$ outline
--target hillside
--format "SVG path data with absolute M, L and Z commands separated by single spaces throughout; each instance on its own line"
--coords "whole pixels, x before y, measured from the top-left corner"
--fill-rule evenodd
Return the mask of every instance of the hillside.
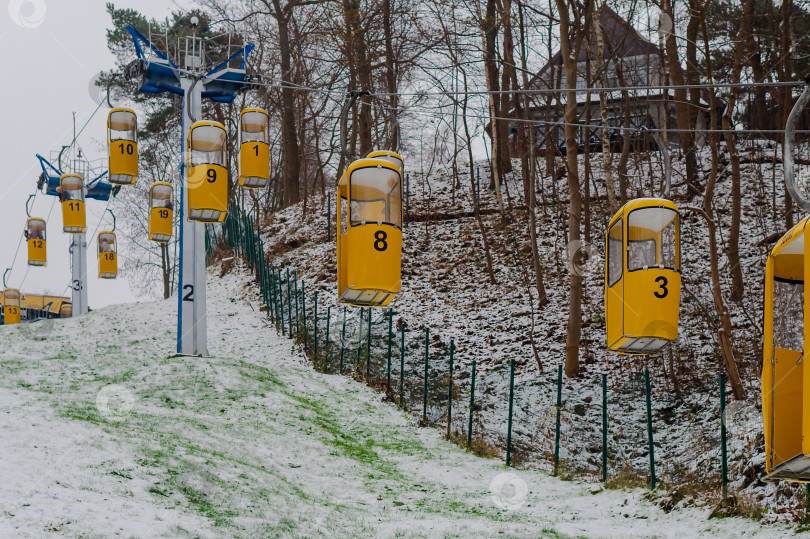
M 0 465 L 4 486 L 0 493 L 0 535 L 24 537 L 60 536 L 105 537 L 111 536 L 232 537 L 318 536 L 339 537 L 599 536 L 644 535 L 673 537 L 703 533 L 724 536 L 789 534 L 787 526 L 763 527 L 743 518 L 707 520 L 708 507 L 694 507 L 666 513 L 646 500 L 642 489 L 600 491 L 580 482 L 564 482 L 539 471 L 506 469 L 498 460 L 478 458 L 443 439 L 434 429 L 421 429 L 373 390 L 344 377 L 316 373 L 291 341 L 278 336 L 259 312 L 246 274 L 237 267 L 222 278 L 218 266 L 209 275 L 210 358 L 166 358 L 174 343 L 174 301 L 107 307 L 77 319 L 0 328 L 5 345 L 0 355 L 0 406 L 4 427 Z
M 570 263 L 566 235 L 567 210 L 566 179 L 541 176 L 538 187 L 538 241 L 550 303 L 537 309 L 526 226 L 524 197 L 518 162 L 503 189 L 511 220 L 506 225 L 500 220 L 485 163 L 479 163 L 482 214 L 491 241 L 497 285 L 488 282 L 479 230 L 474 218 L 469 172 L 462 164 L 455 189 L 451 168 L 436 167 L 427 172 L 407 160 L 411 221 L 404 230 L 403 291 L 393 304 L 395 328 L 406 327 L 406 378 L 404 403 L 416 420 L 422 417 L 424 328 L 431 329 L 428 422 L 446 428 L 449 341 L 455 340 L 453 435 L 465 439 L 472 361 L 477 360 L 475 435 L 496 454 L 506 454 L 509 362 L 516 360 L 513 446 L 519 466 L 551 471 L 554 448 L 557 368 L 564 359 Z M 720 503 L 720 410 L 719 375 L 722 371 L 709 272 L 708 233 L 705 221 L 693 211 L 681 209 L 681 250 L 683 278 L 679 340 L 659 355 L 648 357 L 625 357 L 605 351 L 603 294 L 604 228 L 609 218 L 601 172 L 601 155 L 593 155 L 590 164 L 594 172 L 591 241 L 584 247 L 592 256 L 584 268 L 583 333 L 581 343 L 582 374 L 575 380 L 564 379 L 560 462 L 569 476 L 598 482 L 601 473 L 602 423 L 602 373 L 608 380 L 609 452 L 608 474 L 613 483 L 643 485 L 650 479 L 642 371 L 650 369 L 656 468 L 663 504 L 680 503 L 687 491 L 710 504 Z M 732 340 L 746 393 L 743 402 L 727 398 L 730 503 L 770 521 L 800 519 L 804 513 L 804 489 L 788 484 L 763 484 L 764 452 L 760 410 L 759 372 L 761 367 L 762 298 L 765 258 L 771 245 L 785 229 L 782 212 L 784 196 L 777 146 L 768 141 L 754 141 L 741 147 L 743 207 L 740 253 L 746 288 L 742 304 L 728 301 L 730 283 L 725 252 L 731 205 L 728 158 L 723 145 L 714 205 L 720 252 L 721 286 L 734 328 Z M 317 195 L 309 199 L 306 216 L 299 205 L 269 216 L 262 227 L 269 263 L 302 278 L 309 290 L 318 289 L 321 318 L 332 305 L 332 336 L 341 331 L 342 310 L 337 306 L 334 235 L 327 243 L 327 198 Z M 635 156 L 630 171 L 632 196 L 651 196 L 662 180 L 662 166 L 657 153 Z M 387 323 L 385 310 L 374 314 L 374 353 L 377 357 L 371 384 L 382 384 Z M 682 164 L 673 159 L 673 197 L 679 206 L 702 206 L 702 197 L 686 198 Z M 362 348 L 357 311 L 347 313 L 353 348 Z M 699 155 L 705 184 L 711 158 L 707 147 Z M 400 366 L 393 362 L 394 394 Z M 394 358 L 400 357 L 398 339 L 394 340 Z M 362 366 L 352 374 L 364 379 Z

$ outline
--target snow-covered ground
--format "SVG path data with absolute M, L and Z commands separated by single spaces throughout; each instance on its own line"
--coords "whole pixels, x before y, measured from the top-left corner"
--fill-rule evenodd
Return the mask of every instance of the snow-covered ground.
M 485 162 L 479 163 L 481 205 L 491 245 L 496 284 L 488 283 L 480 233 L 473 217 L 469 169 L 462 163 L 455 188 L 450 166 L 436 166 L 428 173 L 406 155 L 406 170 L 410 170 L 410 212 L 418 218 L 404 229 L 402 291 L 393 303 L 395 327 L 406 326 L 406 371 L 412 379 L 405 396 L 414 418 L 422 415 L 422 373 L 424 327 L 430 328 L 431 395 L 428 405 L 428 421 L 445 428 L 448 344 L 455 339 L 454 432 L 465 437 L 472 360 L 477 360 L 475 433 L 503 456 L 506 444 L 509 361 L 516 360 L 513 443 L 521 466 L 550 471 L 554 440 L 556 369 L 564 360 L 570 267 L 567 240 L 567 184 L 564 175 L 556 180 L 540 169 L 537 194 L 538 244 L 550 304 L 540 309 L 529 300 L 534 288 L 519 162 L 504 184 L 504 200 L 512 220 L 505 226 L 499 217 Z M 710 290 L 707 225 L 694 211 L 682 210 L 681 247 L 683 277 L 679 339 L 662 353 L 648 358 L 623 356 L 605 351 L 603 291 L 604 227 L 609 219 L 600 154 L 591 155 L 592 224 L 584 282 L 580 377 L 563 381 L 561 460 L 569 475 L 597 482 L 601 471 L 601 374 L 608 375 L 608 473 L 611 480 L 642 485 L 650 480 L 642 370 L 650 369 L 656 465 L 659 484 L 670 491 L 685 487 L 710 505 L 720 502 L 720 420 L 718 375 L 723 372 L 717 338 L 718 322 Z M 770 141 L 748 141 L 740 145 L 743 201 L 740 252 L 746 295 L 740 304 L 729 300 L 731 284 L 726 248 L 731 212 L 731 179 L 727 153 L 722 143 L 714 204 L 723 295 L 732 318 L 735 353 L 747 399 L 735 402 L 727 387 L 727 415 L 730 492 L 761 513 L 764 521 L 797 521 L 805 516 L 804 488 L 799 485 L 764 483 L 764 438 L 761 427 L 759 377 L 761 365 L 762 305 L 765 259 L 777 233 L 785 232 L 781 148 Z M 269 263 L 302 277 L 309 291 L 318 290 L 321 317 L 331 305 L 334 325 L 342 311 L 337 304 L 334 233 L 327 242 L 327 197 L 311 196 L 304 216 L 300 204 L 268 216 L 262 227 Z M 652 195 L 662 176 L 660 154 L 634 154 L 629 166 L 630 197 Z M 679 206 L 702 206 L 702 196 L 687 199 L 682 159 L 673 158 L 673 199 Z M 698 153 L 701 187 L 707 182 L 710 168 L 709 148 Z M 375 315 L 375 336 L 385 336 L 387 322 L 382 313 Z M 800 159 L 807 159 L 810 146 L 802 145 L 798 151 Z M 796 172 L 804 179 L 810 167 L 801 165 Z M 385 342 L 377 342 L 378 356 L 383 353 Z M 399 366 L 394 362 L 395 382 Z
M 559 480 L 541 472 L 506 468 L 499 460 L 476 457 L 442 438 L 436 430 L 421 428 L 374 390 L 344 377 L 316 373 L 292 342 L 277 335 L 260 314 L 245 274 L 235 271 L 220 279 L 216 270 L 209 274 L 209 345 L 213 358 L 167 358 L 174 346 L 175 301 L 107 307 L 80 318 L 0 329 L 3 346 L 0 356 L 0 536 L 149 537 L 153 536 L 192 537 L 435 537 L 646 536 L 679 537 L 709 534 L 724 537 L 790 535 L 790 529 L 781 525 L 764 526 L 741 518 L 707 520 L 709 508 L 694 507 L 666 512 L 647 500 L 644 489 L 598 491 L 592 485 Z

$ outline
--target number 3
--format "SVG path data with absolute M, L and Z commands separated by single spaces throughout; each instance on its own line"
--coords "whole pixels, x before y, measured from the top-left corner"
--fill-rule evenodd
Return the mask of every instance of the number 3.
M 668 286 L 668 281 L 666 277 L 660 276 L 655 279 L 655 283 L 659 283 L 660 287 L 660 291 L 655 291 L 654 294 L 656 298 L 662 299 L 667 297 L 668 293 L 667 284 Z

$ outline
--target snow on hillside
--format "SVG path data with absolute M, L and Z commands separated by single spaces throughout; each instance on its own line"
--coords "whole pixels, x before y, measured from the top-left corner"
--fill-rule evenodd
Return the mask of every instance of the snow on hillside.
M 407 373 L 421 373 L 420 335 L 430 327 L 432 340 L 431 377 L 446 385 L 447 345 L 452 337 L 456 345 L 455 383 L 461 396 L 454 406 L 453 432 L 465 437 L 467 396 L 472 359 L 478 360 L 476 432 L 501 452 L 505 451 L 509 360 L 517 362 L 514 443 L 521 465 L 549 470 L 553 444 L 557 367 L 564 360 L 569 266 L 566 232 L 567 206 L 554 201 L 567 199 L 567 179 L 541 175 L 538 184 L 538 241 L 550 303 L 542 309 L 533 309 L 528 294 L 535 294 L 524 214 L 523 190 L 518 162 L 504 187 L 504 201 L 518 218 L 505 227 L 500 221 L 485 162 L 480 164 L 481 206 L 492 245 L 497 285 L 488 284 L 480 234 L 474 218 L 469 169 L 461 165 L 456 188 L 449 168 L 437 167 L 427 175 L 406 157 L 406 169 L 410 170 L 410 210 L 418 218 L 404 229 L 403 290 L 393 304 L 395 323 L 407 326 Z M 711 294 L 706 223 L 695 212 L 682 209 L 681 240 L 683 282 L 679 341 L 658 356 L 647 358 L 621 356 L 604 350 L 603 276 L 604 230 L 608 217 L 600 154 L 591 156 L 594 223 L 588 248 L 593 256 L 586 266 L 581 349 L 582 373 L 578 380 L 564 380 L 561 461 L 572 476 L 597 480 L 601 471 L 601 373 L 608 375 L 609 475 L 620 483 L 643 484 L 650 478 L 642 374 L 645 367 L 651 370 L 656 467 L 659 481 L 664 483 L 662 505 L 681 503 L 683 486 L 711 504 L 719 501 L 720 465 L 719 375 L 721 362 L 716 335 L 718 326 Z M 723 290 L 735 330 L 733 341 L 747 397 L 743 402 L 728 401 L 730 491 L 748 505 L 762 509 L 764 521 L 793 520 L 803 515 L 803 489 L 789 484 L 763 484 L 764 452 L 759 400 L 764 264 L 770 245 L 763 239 L 785 229 L 782 212 L 784 196 L 778 147 L 766 140 L 741 146 L 743 206 L 740 252 L 746 291 L 742 305 L 727 300 L 730 286 L 725 249 L 731 210 L 731 183 L 727 154 L 722 146 L 715 202 Z M 337 304 L 334 234 L 328 243 L 326 197 L 311 197 L 305 217 L 299 205 L 269 216 L 262 229 L 271 265 L 291 270 L 319 292 L 321 316 L 333 306 L 332 335 L 339 331 L 340 309 Z M 650 196 L 660 183 L 663 169 L 657 154 L 630 159 L 631 196 Z M 702 197 L 686 201 L 683 164 L 674 159 L 673 197 L 680 206 L 702 206 Z M 406 397 L 414 417 L 421 417 L 421 387 L 417 385 Z M 446 405 L 431 401 L 428 420 L 445 425 Z M 700 154 L 702 187 L 709 176 L 710 155 L 707 147 Z M 383 312 L 374 317 L 383 334 L 388 326 Z M 535 360 L 532 339 L 539 353 Z
M 223 277 L 219 267 L 209 273 L 209 345 L 213 358 L 167 357 L 174 347 L 175 305 L 174 300 L 107 307 L 79 318 L 1 328 L 0 377 L 1 457 L 0 536 L 249 537 L 302 536 L 352 537 L 589 536 L 694 536 L 705 534 L 721 537 L 789 535 L 791 530 L 781 525 L 764 527 L 744 518 L 707 519 L 708 508 L 694 507 L 665 512 L 647 500 L 643 489 L 601 491 L 578 481 L 565 482 L 537 471 L 507 469 L 497 460 L 476 457 L 445 440 L 433 429 L 421 429 L 373 390 L 342 376 L 315 373 L 293 343 L 279 336 L 259 311 L 247 275 L 237 268 Z

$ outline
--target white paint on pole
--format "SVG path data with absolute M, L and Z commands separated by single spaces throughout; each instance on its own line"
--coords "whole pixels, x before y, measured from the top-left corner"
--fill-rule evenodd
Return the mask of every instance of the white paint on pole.
M 88 310 L 87 271 L 86 238 L 86 234 L 72 234 L 72 240 L 70 248 L 72 272 L 71 284 L 72 294 L 72 311 L 74 316 L 86 314 Z
M 188 196 L 185 167 L 187 142 L 191 125 L 201 119 L 202 109 L 201 105 L 203 85 L 199 82 L 195 84 L 193 78 L 183 77 L 180 82 L 184 92 L 182 115 L 183 146 L 182 151 L 183 166 L 181 168 L 180 180 L 182 188 L 182 198 L 180 222 L 180 248 L 181 256 L 179 278 L 177 354 L 208 356 L 207 341 L 206 293 L 205 238 L 205 224 L 188 219 Z

